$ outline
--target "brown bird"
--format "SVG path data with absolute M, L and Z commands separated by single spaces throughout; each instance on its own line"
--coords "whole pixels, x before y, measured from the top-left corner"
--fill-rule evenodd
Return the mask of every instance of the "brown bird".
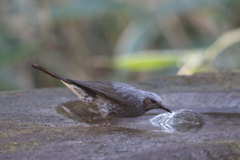
M 91 122 L 94 114 L 100 114 L 107 122 L 102 124 L 105 126 L 109 126 L 111 125 L 106 116 L 111 116 L 125 118 L 137 117 L 142 115 L 148 111 L 154 109 L 162 109 L 167 111 L 171 113 L 171 111 L 163 105 L 162 98 L 158 95 L 152 92 L 144 91 L 123 83 L 103 81 L 80 81 L 68 79 L 65 78 L 49 71 L 43 67 L 35 63 L 31 65 L 31 66 L 46 73 L 47 74 L 62 81 L 68 88 L 70 88 L 73 93 L 75 93 L 82 102 L 85 103 L 88 109 L 92 113 L 88 122 Z

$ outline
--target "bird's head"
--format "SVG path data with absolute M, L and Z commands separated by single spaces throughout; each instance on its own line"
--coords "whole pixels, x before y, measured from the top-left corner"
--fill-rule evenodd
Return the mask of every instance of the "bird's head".
M 150 92 L 146 92 L 146 94 L 144 98 L 142 104 L 143 102 L 143 106 L 147 111 L 153 109 L 162 109 L 168 112 L 173 113 L 170 110 L 163 105 L 163 101 L 161 97 L 158 95 L 154 93 Z

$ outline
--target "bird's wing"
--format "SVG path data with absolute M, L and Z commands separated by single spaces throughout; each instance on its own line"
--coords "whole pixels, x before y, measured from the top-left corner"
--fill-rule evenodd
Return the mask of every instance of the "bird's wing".
M 112 82 L 104 81 L 80 81 L 68 79 L 66 80 L 72 84 L 84 89 L 88 92 L 92 92 L 96 94 L 98 94 L 104 97 L 104 98 L 112 100 L 121 104 L 124 106 L 130 106 L 135 105 L 127 99 L 122 97 L 123 95 L 123 93 L 119 93 L 114 87 Z
M 124 106 L 131 106 L 135 104 L 133 102 L 126 99 L 130 97 L 130 95 L 123 92 L 117 92 L 117 91 L 114 87 L 113 82 L 108 82 L 90 81 L 79 81 L 68 79 L 65 78 L 52 72 L 51 72 L 45 68 L 39 65 L 34 63 L 35 64 L 31 64 L 31 66 L 37 69 L 42 71 L 47 74 L 64 82 L 64 83 L 71 84 L 75 85 L 81 88 L 86 89 L 84 90 L 93 96 L 97 96 L 95 95 L 98 94 L 106 98 L 117 102 L 123 105 Z M 123 83 L 122 85 L 124 85 Z

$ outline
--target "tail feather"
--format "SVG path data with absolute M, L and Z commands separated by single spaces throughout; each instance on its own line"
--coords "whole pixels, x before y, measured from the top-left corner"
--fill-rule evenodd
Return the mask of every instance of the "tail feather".
M 47 74 L 55 78 L 63 81 L 67 83 L 70 83 L 67 79 L 61 76 L 51 72 L 45 68 L 35 63 L 30 65 L 32 66 L 32 67 L 41 71 L 42 71 Z

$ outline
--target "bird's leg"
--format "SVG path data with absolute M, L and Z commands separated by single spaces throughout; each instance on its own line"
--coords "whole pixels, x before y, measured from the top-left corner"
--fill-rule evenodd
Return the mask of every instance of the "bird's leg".
M 94 115 L 94 113 L 91 113 L 91 115 L 89 119 L 85 119 L 84 122 L 91 123 Z
M 90 122 L 88 123 L 91 123 L 94 115 L 94 113 L 91 113 L 91 115 L 88 121 Z
M 102 126 L 111 126 L 111 124 L 107 118 L 104 118 L 106 122 L 102 124 L 104 125 Z
M 101 125 L 106 126 L 111 126 L 111 124 L 107 118 L 106 119 L 107 115 L 107 114 L 103 112 L 100 112 L 103 118 L 106 122 Z

